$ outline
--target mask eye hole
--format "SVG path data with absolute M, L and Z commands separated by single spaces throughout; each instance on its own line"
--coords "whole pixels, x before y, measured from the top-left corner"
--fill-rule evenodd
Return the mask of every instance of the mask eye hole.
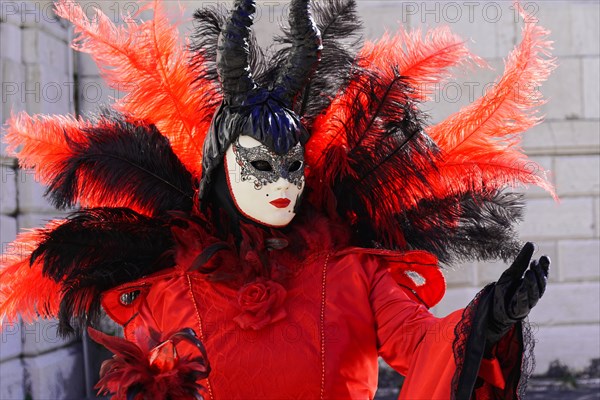
M 262 160 L 255 160 L 257 161 L 252 161 L 251 164 L 254 168 L 260 171 L 263 171 L 268 172 L 273 171 L 273 169 L 271 165 L 268 161 Z
M 302 166 L 303 163 L 300 161 L 294 161 L 289 167 L 288 171 L 290 172 L 294 172 L 299 170 Z

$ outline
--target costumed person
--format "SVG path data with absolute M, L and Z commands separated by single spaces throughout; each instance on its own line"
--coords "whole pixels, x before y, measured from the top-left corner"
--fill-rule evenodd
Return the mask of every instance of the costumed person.
M 551 186 L 519 149 L 520 133 L 541 121 L 535 109 L 543 102 L 536 88 L 554 68 L 545 31 L 530 20 L 524 24 L 522 41 L 507 58 L 504 73 L 481 98 L 436 125 L 426 127 L 418 107 L 456 64 L 482 63 L 444 26 L 425 34 L 404 32 L 365 44 L 355 53 L 359 24 L 353 0 L 336 0 L 310 6 L 307 0 L 291 0 L 288 28 L 279 40 L 284 47 L 269 58 L 258 49 L 251 32 L 255 0 L 237 0 L 229 16 L 212 9 L 198 10 L 192 41 L 183 45 L 158 0 L 151 20 L 117 27 L 101 12 L 90 20 L 78 4 L 63 0 L 56 5 L 57 13 L 75 24 L 75 49 L 91 54 L 110 86 L 125 90 L 125 96 L 92 118 L 15 115 L 9 120 L 6 138 L 23 167 L 35 168 L 48 185 L 48 197 L 58 208 L 81 206 L 64 220 L 50 222 L 46 227 L 21 234 L 14 243 L 27 254 L 6 259 L 1 271 L 0 313 L 9 318 L 58 317 L 62 335 L 88 328 L 92 338 L 116 353 L 103 365 L 98 389 L 119 399 L 373 398 L 377 387 L 378 355 L 405 377 L 401 399 L 516 399 L 523 394 L 532 343 L 524 319 L 544 292 L 550 261 L 546 256 L 532 260 L 534 244 L 518 242 L 513 226 L 522 216 L 523 198 L 505 189 L 521 184 L 537 184 L 553 193 Z M 427 311 L 444 297 L 445 281 L 439 266 L 467 259 L 504 259 L 509 266 L 496 282 L 485 287 L 466 308 L 439 319 Z M 124 329 L 124 338 L 110 337 L 93 329 L 103 310 Z

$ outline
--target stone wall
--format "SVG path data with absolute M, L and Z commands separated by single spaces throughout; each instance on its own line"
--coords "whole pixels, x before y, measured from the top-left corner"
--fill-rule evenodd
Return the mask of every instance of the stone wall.
M 72 53 L 68 46 L 70 32 L 65 23 L 59 23 L 53 15 L 51 2 L 21 2 L 1 1 L 0 6 L 0 75 L 2 79 L 2 103 L 0 109 L 0 121 L 4 122 L 12 112 L 25 111 L 31 114 L 41 113 L 49 114 L 74 112 L 74 81 Z M 0 352 L 0 399 L 72 399 L 85 397 L 84 384 L 82 346 L 81 340 L 63 340 L 56 335 L 56 321 L 40 321 L 30 324 L 19 322 L 4 325 L 1 333 Z M 21 250 L 7 246 L 20 230 L 40 226 L 49 220 L 60 216 L 42 197 L 44 190 L 33 171 L 17 169 L 15 160 L 6 156 L 3 144 L 0 162 L 2 176 L 0 196 L 2 254 Z
M 548 194 L 536 189 L 527 190 L 528 206 L 526 217 L 520 229 L 522 240 L 534 240 L 539 246 L 538 254 L 547 253 L 552 257 L 553 265 L 547 294 L 532 313 L 531 320 L 536 331 L 537 374 L 545 372 L 550 362 L 557 359 L 575 369 L 584 368 L 591 359 L 600 357 L 599 279 L 600 275 L 600 178 L 599 31 L 600 9 L 598 1 L 523 2 L 529 13 L 540 19 L 541 25 L 551 29 L 559 67 L 542 89 L 549 101 L 544 110 L 546 122 L 525 134 L 524 147 L 533 159 L 552 172 L 551 178 L 561 199 L 558 204 Z M 117 95 L 103 85 L 95 67 L 87 56 L 75 54 L 67 47 L 72 30 L 55 20 L 48 1 L 19 1 L 1 0 L 0 5 L 0 75 L 2 79 L 2 103 L 0 107 L 0 121 L 5 121 L 11 112 L 24 110 L 31 113 L 93 112 L 102 103 Z M 455 82 L 440 86 L 433 101 L 424 105 L 435 123 L 480 95 L 485 85 L 501 73 L 504 58 L 518 41 L 521 24 L 508 2 L 413 2 L 358 0 L 365 26 L 365 38 L 377 38 L 387 30 L 393 32 L 399 23 L 412 28 L 446 24 L 465 38 L 472 38 L 469 46 L 495 69 L 463 72 Z M 82 398 L 86 395 L 81 341 L 61 341 L 54 332 L 55 322 L 38 322 L 31 325 L 21 323 L 4 325 L 0 345 L 0 399 L 45 398 Z M 59 215 L 42 197 L 44 190 L 30 171 L 17 170 L 15 160 L 6 156 L 2 145 L 1 161 L 2 175 L 0 198 L 1 243 L 4 253 L 19 229 L 38 226 Z M 443 315 L 466 304 L 483 285 L 496 279 L 505 267 L 502 263 L 470 263 L 447 272 L 448 290 L 446 297 L 433 312 Z M 282 2 L 259 2 L 260 13 L 256 30 L 261 43 L 268 43 L 284 17 Z M 89 13 L 94 5 L 101 5 L 112 19 L 137 6 L 133 1 L 84 1 Z M 188 17 L 194 8 L 217 3 L 217 1 L 181 1 Z M 181 27 L 182 33 L 192 26 L 188 24 Z

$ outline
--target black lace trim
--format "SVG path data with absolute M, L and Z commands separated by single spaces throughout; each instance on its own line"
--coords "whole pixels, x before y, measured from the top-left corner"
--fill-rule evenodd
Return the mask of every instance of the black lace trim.
M 491 303 L 492 283 L 481 290 L 464 310 L 460 321 L 456 326 L 454 331 L 455 337 L 453 344 L 453 349 L 456 365 L 456 370 L 452 380 L 452 389 L 451 393 L 452 399 L 465 400 L 470 398 L 474 388 L 478 373 L 481 360 L 483 356 L 485 343 L 484 332 L 487 311 Z
M 485 349 L 485 328 L 489 310 L 492 304 L 492 283 L 481 290 L 464 310 L 461 319 L 454 329 L 455 338 L 453 344 L 453 349 L 456 365 L 456 370 L 452 380 L 451 395 L 452 400 L 466 400 L 471 399 L 478 375 L 480 365 Z M 515 327 L 522 353 L 520 363 L 516 367 L 514 373 L 507 380 L 507 390 L 514 390 L 513 395 L 518 399 L 524 398 L 528 380 L 535 367 L 533 330 L 527 320 L 517 323 Z M 517 384 L 512 384 L 513 389 L 508 388 L 511 382 L 517 381 Z
M 529 378 L 532 374 L 535 368 L 536 363 L 535 362 L 534 350 L 535 342 L 532 327 L 527 320 L 521 321 L 522 329 L 523 352 L 521 362 L 521 375 L 517 387 L 517 397 L 521 399 L 525 398 L 525 395 Z

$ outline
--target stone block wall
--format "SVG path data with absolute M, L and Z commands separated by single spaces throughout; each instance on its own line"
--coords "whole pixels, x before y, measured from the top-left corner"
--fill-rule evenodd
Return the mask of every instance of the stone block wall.
M 72 53 L 68 45 L 70 32 L 66 25 L 55 18 L 50 1 L 32 1 L 16 2 L 3 0 L 0 4 L 0 74 L 2 78 L 2 102 L 0 106 L 0 120 L 2 124 L 13 112 L 26 111 L 31 114 L 41 113 L 49 114 L 74 112 L 74 81 Z M 72 399 L 85 397 L 84 363 L 81 341 L 76 339 L 64 340 L 56 335 L 56 321 L 36 321 L 32 323 L 17 322 L 4 324 L 1 331 L 0 352 L 0 399 Z M 41 226 L 60 215 L 43 197 L 44 189 L 34 171 L 18 169 L 15 160 L 7 155 L 3 143 L 0 155 L 1 180 L 0 199 L 0 212 L 2 253 L 19 250 L 8 247 L 19 230 Z
M 535 241 L 539 248 L 536 256 L 546 253 L 552 257 L 553 265 L 547 293 L 531 315 L 536 333 L 537 373 L 544 373 L 555 358 L 575 369 L 584 368 L 591 359 L 600 357 L 600 137 L 599 70 L 600 50 L 598 46 L 600 4 L 596 1 L 523 1 L 525 9 L 551 31 L 559 67 L 541 89 L 549 101 L 543 108 L 547 120 L 526 134 L 523 145 L 528 154 L 545 169 L 552 171 L 550 176 L 561 199 L 558 204 L 546 193 L 536 188 L 525 191 L 528 201 L 526 217 L 520 228 L 521 239 Z M 0 107 L 0 122 L 6 121 L 11 112 L 47 113 L 92 112 L 118 94 L 104 86 L 94 65 L 87 56 L 73 53 L 68 46 L 72 31 L 54 18 L 49 1 L 22 1 L 0 0 L 0 75 L 2 79 L 2 103 Z M 358 0 L 366 39 L 375 39 L 387 31 L 392 32 L 401 24 L 409 28 L 425 28 L 445 24 L 467 39 L 472 50 L 486 60 L 493 69 L 460 72 L 457 80 L 439 87 L 432 101 L 423 105 L 434 124 L 482 94 L 484 87 L 502 72 L 504 58 L 518 41 L 522 24 L 509 2 L 435 2 Z M 53 332 L 53 322 L 38 322 L 30 326 L 20 322 L 4 326 L 0 345 L 0 399 L 43 398 L 83 398 L 86 394 L 81 341 L 60 341 Z M 38 226 L 59 215 L 42 197 L 44 189 L 30 171 L 17 170 L 15 160 L 6 156 L 4 143 L 1 148 L 0 239 L 4 251 L 20 229 Z M 498 277 L 506 266 L 502 263 L 472 262 L 447 271 L 448 289 L 446 297 L 433 311 L 441 316 L 467 304 L 482 286 Z M 256 22 L 256 32 L 260 42 L 267 45 L 285 17 L 285 2 L 259 0 L 260 14 Z M 119 13 L 135 10 L 136 4 L 130 1 L 83 1 L 88 13 L 97 5 L 102 6 L 112 19 L 118 19 Z M 195 8 L 209 5 L 228 6 L 231 2 L 184 0 L 185 17 L 189 17 Z M 189 23 L 181 26 L 182 33 L 193 27 Z

